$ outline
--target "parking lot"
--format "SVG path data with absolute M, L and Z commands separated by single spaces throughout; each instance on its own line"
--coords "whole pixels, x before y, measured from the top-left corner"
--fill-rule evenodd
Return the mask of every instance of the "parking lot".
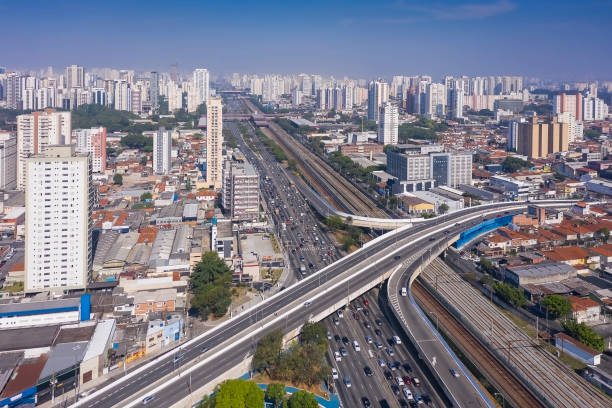
M 333 384 L 340 397 L 343 407 L 372 407 L 443 406 L 434 389 L 422 372 L 413 353 L 411 345 L 406 344 L 407 339 L 393 327 L 391 322 L 383 315 L 379 304 L 378 287 L 351 303 L 349 307 L 326 318 L 324 322 L 329 331 L 330 345 L 328 352 L 328 358 L 338 375 Z M 398 335 L 400 343 L 393 339 Z

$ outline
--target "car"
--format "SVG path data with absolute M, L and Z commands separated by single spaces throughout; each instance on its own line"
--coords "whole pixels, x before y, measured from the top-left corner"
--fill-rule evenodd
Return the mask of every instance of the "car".
M 334 356 L 336 361 L 341 361 L 342 357 L 341 359 L 341 355 L 337 350 L 335 353 L 334 351 Z
M 410 385 L 411 383 L 411 378 L 408 376 L 404 376 L 403 379 L 406 385 Z
M 339 325 L 339 319 L 335 317 L 334 316 L 333 321 L 334 325 Z
M 179 361 L 184 358 L 184 353 L 180 352 L 174 356 L 174 363 L 178 362 Z
M 409 403 L 410 408 L 417 408 L 418 406 L 417 402 L 413 400 L 410 400 Z
M 392 377 L 391 371 L 390 373 L 387 369 L 384 373 L 385 378 L 390 381 L 393 380 L 393 375 Z
M 375 319 L 375 321 L 376 325 L 381 326 L 382 326 L 383 323 L 382 320 L 378 319 Z
M 304 302 L 304 307 L 308 307 L 311 306 L 312 302 L 308 301 Z
M 337 372 L 336 368 L 332 367 L 331 371 L 332 373 L 332 377 L 333 379 L 337 379 L 339 378 L 338 371 Z
M 373 376 L 373 372 L 372 370 L 369 366 L 365 366 L 364 369 L 365 374 L 368 376 Z
M 209 351 L 209 347 L 207 346 L 203 346 L 201 350 L 202 353 L 204 353 L 208 351 Z
M 431 237 L 430 236 L 429 241 L 434 241 L 437 239 L 435 237 Z
M 380 367 L 385 367 L 386 365 L 386 363 L 384 359 L 377 359 L 377 362 Z
M 381 336 L 382 334 L 381 330 L 377 328 L 376 330 L 375 328 L 375 333 L 377 336 Z
M 371 336 L 366 336 L 365 338 L 367 343 L 370 344 L 374 343 L 373 342 L 373 340 Z
M 354 313 L 353 316 L 355 320 L 359 320 L 359 315 L 356 313 Z
M 383 399 L 379 401 L 381 408 L 390 408 L 390 407 L 387 401 L 385 400 L 387 399 Z
M 347 352 L 345 348 L 344 347 L 340 347 L 339 351 L 342 356 L 342 357 L 346 357 L 347 356 Z
M 414 399 L 413 398 L 412 392 L 408 389 L 410 388 L 405 387 L 404 389 L 403 387 L 403 392 L 406 399 L 410 400 Z
M 342 339 L 343 344 L 348 345 L 350 341 L 349 340 L 346 336 L 343 336 Z
M 369 307 L 369 301 L 367 299 L 363 299 L 363 304 L 367 307 Z
M 430 395 L 422 395 L 422 398 L 425 403 L 429 405 L 432 401 L 430 397 L 428 396 Z
M 415 386 L 420 386 L 420 381 L 418 377 L 414 377 L 413 376 L 412 381 Z
M 400 407 L 405 408 L 403 407 L 408 407 L 408 403 L 403 399 L 399 398 L 401 399 L 398 399 L 398 401 L 400 405 Z
M 402 387 L 406 385 L 405 384 L 403 380 L 400 376 L 397 376 L 395 379 L 398 386 Z
M 423 399 L 421 395 L 417 393 L 414 394 L 414 399 L 416 400 L 417 404 L 423 404 Z
M 337 313 L 337 314 L 339 318 L 343 318 L 343 312 L 342 310 L 338 310 Z
M 331 340 L 332 338 L 331 333 L 328 331 L 327 330 L 326 336 L 328 340 Z
M 364 326 L 369 329 L 370 327 L 371 329 L 371 324 L 367 321 L 364 321 Z
M 155 398 L 154 395 L 151 395 L 144 397 L 142 401 L 143 404 L 145 405 L 152 401 Z
M 394 354 L 394 352 L 392 348 L 391 347 L 388 347 L 387 346 L 386 351 L 389 356 L 393 356 Z
M 392 339 L 395 344 L 401 344 L 401 339 L 398 337 L 400 336 L 394 335 Z
M 340 336 L 336 334 L 335 336 L 334 334 L 334 339 L 336 342 L 340 342 L 341 340 Z
M 343 378 L 345 379 L 343 380 L 346 387 L 349 388 L 351 387 L 351 382 L 349 377 L 348 376 Z
M 459 378 L 460 376 L 459 372 L 458 371 L 454 369 L 450 369 L 450 373 L 456 378 Z
M 396 385 L 391 385 L 392 392 L 397 396 L 401 395 L 400 394 L 400 388 Z
M 381 342 L 377 340 L 375 343 L 375 346 L 379 349 L 381 349 L 383 346 L 382 342 Z
M 396 255 L 395 257 L 394 255 L 394 260 L 398 260 L 402 258 L 401 257 L 400 255 Z
M 411 366 L 407 363 L 404 363 L 403 366 L 404 370 L 408 373 L 410 373 L 412 370 Z
M 353 347 L 356 352 L 360 351 L 360 346 L 356 340 L 354 340 L 352 344 Z
M 363 311 L 363 312 L 366 317 L 369 316 L 369 310 L 364 308 Z
M 369 408 L 371 407 L 371 403 L 370 401 L 367 397 L 363 397 L 362 399 L 362 403 L 365 408 Z

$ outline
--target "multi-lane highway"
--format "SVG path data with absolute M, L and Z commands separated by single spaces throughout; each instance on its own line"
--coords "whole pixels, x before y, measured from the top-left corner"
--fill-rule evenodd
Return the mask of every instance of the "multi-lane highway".
M 195 389 L 211 382 L 243 361 L 245 357 L 253 353 L 256 343 L 261 336 L 271 329 L 279 328 L 287 332 L 300 326 L 305 321 L 325 312 L 344 299 L 358 296 L 374 283 L 380 282 L 381 276 L 409 258 L 411 254 L 424 248 L 430 237 L 438 235 L 444 230 L 453 227 L 458 223 L 467 229 L 479 220 L 479 216 L 487 212 L 502 215 L 506 209 L 526 208 L 527 203 L 498 203 L 492 206 L 475 207 L 436 218 L 412 227 L 405 227 L 373 240 L 362 248 L 298 282 L 212 330 L 203 334 L 183 345 L 183 375 L 179 377 L 174 368 L 172 355 L 160 356 L 124 377 L 82 399 L 77 406 L 95 407 L 132 406 L 139 404 L 143 397 L 153 392 L 156 398 L 147 406 L 166 407 L 188 395 Z M 155 383 L 155 392 L 149 389 Z M 311 302 L 309 306 L 303 305 L 307 301 Z M 560 205 L 558 201 L 549 204 Z M 465 222 L 468 218 L 473 221 Z

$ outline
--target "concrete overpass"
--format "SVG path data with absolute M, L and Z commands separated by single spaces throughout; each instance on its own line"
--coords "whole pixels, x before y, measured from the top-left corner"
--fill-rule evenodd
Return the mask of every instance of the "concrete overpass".
M 425 253 L 431 244 L 430 238 L 439 239 L 441 230 L 455 228 L 455 232 L 472 227 L 484 216 L 502 215 L 506 212 L 524 210 L 528 203 L 498 203 L 493 206 L 475 207 L 421 222 L 417 226 L 406 225 L 375 239 L 353 253 L 302 280 L 216 327 L 182 345 L 181 352 L 184 356 L 177 366 L 174 362 L 174 352 L 169 352 L 135 369 L 119 379 L 104 386 L 77 402 L 73 401 L 73 406 L 98 408 L 139 406 L 144 396 L 155 395 L 155 399 L 146 406 L 153 407 L 187 406 L 212 389 L 215 384 L 229 375 L 238 376 L 236 370 L 245 372 L 258 340 L 266 333 L 278 328 L 291 337 L 306 320 L 320 320 L 375 286 L 382 283 L 396 271 L 409 265 L 421 264 L 422 260 L 414 255 Z M 457 385 L 440 377 L 441 383 L 456 406 L 463 406 L 464 397 Z M 556 207 L 569 206 L 572 201 L 541 201 L 540 204 Z M 486 406 L 490 404 L 483 396 L 473 395 L 464 399 L 468 401 L 478 400 L 478 406 Z M 423 324 L 412 320 L 411 324 Z

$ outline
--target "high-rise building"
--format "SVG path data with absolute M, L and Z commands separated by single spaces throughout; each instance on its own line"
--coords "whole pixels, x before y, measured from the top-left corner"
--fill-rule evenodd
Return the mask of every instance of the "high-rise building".
M 131 89 L 129 85 L 126 81 L 119 81 L 115 83 L 114 94 L 114 106 L 115 110 L 131 111 Z
M 464 94 L 465 96 L 464 84 L 470 85 L 468 81 L 460 80 L 454 80 L 452 88 L 449 92 L 450 98 L 450 102 L 449 104 L 451 112 L 451 117 L 454 119 L 464 119 L 463 113 L 464 105 Z
M 430 83 L 427 85 L 426 96 L 426 107 L 425 114 L 429 117 L 442 117 L 445 115 L 446 101 L 447 94 L 446 93 L 446 85 L 439 83 Z
M 207 69 L 200 68 L 193 71 L 193 84 L 196 96 L 195 96 L 198 105 L 205 103 L 208 99 L 210 95 L 209 88 L 209 73 Z
M 223 139 L 222 126 L 222 102 L 220 98 L 212 98 L 207 101 L 207 151 L 206 174 L 207 184 L 215 189 L 220 189 L 222 186 L 222 167 L 223 163 L 222 150 Z
M 457 187 L 462 184 L 472 185 L 472 154 L 468 152 L 441 152 L 439 153 L 431 153 L 431 173 L 430 178 L 435 180 L 438 185 L 444 185 L 452 187 Z
M 224 208 L 229 212 L 232 219 L 244 221 L 249 220 L 257 220 L 259 215 L 259 175 L 253 166 L 249 162 L 241 163 L 226 160 L 223 169 L 221 203 Z
M 153 171 L 157 174 L 164 175 L 168 174 L 171 168 L 172 134 L 171 136 L 171 131 L 167 130 L 162 126 L 153 137 Z
M 76 65 L 72 65 L 65 68 L 64 74 L 65 86 L 67 89 L 76 88 L 84 88 L 85 82 L 84 67 Z
M 107 158 L 106 149 L 106 137 L 107 131 L 105 127 L 96 127 L 88 129 L 77 129 L 72 132 L 72 137 L 73 141 L 76 145 L 76 153 L 89 153 L 91 159 L 92 171 L 96 173 L 104 173 L 106 169 L 106 162 Z
M 533 117 L 524 123 L 518 123 L 519 128 L 517 144 L 517 153 L 533 158 L 545 157 L 549 154 L 566 151 L 568 150 L 568 143 L 569 137 L 568 132 L 569 128 L 567 124 L 558 122 L 557 118 L 553 117 L 552 121 L 548 122 L 539 122 L 537 117 Z
M 389 102 L 385 102 L 380 108 L 378 128 L 378 143 L 386 145 L 396 145 L 398 142 L 398 124 L 399 118 L 397 106 Z
M 16 134 L 6 131 L 0 131 L 0 190 L 14 190 L 17 186 L 16 178 L 17 162 L 17 141 Z
M 591 121 L 604 120 L 608 115 L 608 105 L 601 99 L 594 97 L 590 96 L 583 99 L 583 117 L 584 121 Z
M 53 109 L 45 109 L 47 110 L 17 116 L 17 188 L 21 190 L 25 189 L 26 175 L 25 159 L 31 155 L 36 154 L 43 153 L 47 146 L 64 144 L 71 139 L 71 116 L 70 112 L 57 112 Z
M 149 95 L 149 99 L 153 111 L 158 111 L 159 107 L 159 98 L 160 94 L 159 87 L 159 72 L 152 71 L 150 78 Z
M 578 92 L 574 95 L 562 93 L 557 95 L 553 95 L 553 111 L 552 113 L 556 115 L 567 112 L 574 115 L 575 120 L 579 122 L 583 120 L 583 98 L 582 94 Z
M 294 106 L 298 106 L 301 105 L 302 101 L 302 91 L 300 91 L 297 87 L 293 90 L 292 95 L 292 101 Z
M 379 118 L 380 110 L 380 106 L 388 101 L 389 90 L 388 83 L 381 81 L 373 81 L 369 83 L 368 94 L 368 119 L 378 122 Z
M 6 91 L 7 109 L 22 109 L 22 98 L 21 94 L 22 90 L 21 83 L 21 77 L 16 73 L 9 73 L 6 79 Z
M 73 144 L 64 146 L 50 146 L 42 153 L 33 155 L 26 160 L 27 171 L 25 203 L 26 207 L 25 236 L 25 291 L 29 293 L 50 290 L 55 291 L 77 289 L 84 289 L 90 280 L 92 271 L 92 222 L 93 192 L 91 178 L 91 164 L 88 154 L 76 154 Z
M 510 121 L 508 126 L 507 143 L 507 151 L 516 151 L 518 143 L 519 127 L 519 123 L 525 123 L 526 119 L 522 117 L 518 119 Z

